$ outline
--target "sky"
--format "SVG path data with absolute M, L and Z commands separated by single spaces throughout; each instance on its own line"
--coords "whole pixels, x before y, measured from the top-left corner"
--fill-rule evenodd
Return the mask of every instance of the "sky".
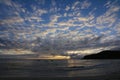
M 10 49 L 12 50 L 17 49 L 32 51 L 37 53 L 44 54 L 50 53 L 61 54 L 65 53 L 66 54 L 74 54 L 81 55 L 90 54 L 104 50 L 116 49 L 120 49 L 120 0 L 0 0 L 0 50 L 2 51 Z

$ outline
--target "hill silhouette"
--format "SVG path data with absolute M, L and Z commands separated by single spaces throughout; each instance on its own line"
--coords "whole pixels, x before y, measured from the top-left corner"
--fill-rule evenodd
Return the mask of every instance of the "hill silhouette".
M 120 51 L 102 51 L 102 52 L 95 54 L 88 55 L 84 56 L 83 60 L 84 59 L 120 59 Z

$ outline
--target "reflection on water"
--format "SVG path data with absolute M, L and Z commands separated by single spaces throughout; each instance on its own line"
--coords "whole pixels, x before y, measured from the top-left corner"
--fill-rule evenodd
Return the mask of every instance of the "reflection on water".
M 68 60 L 67 63 L 68 67 L 77 66 L 91 66 L 96 64 L 96 59 L 95 61 L 93 60 L 78 60 L 74 59 L 76 60 L 70 59 L 72 60 Z
M 70 67 L 76 66 L 73 68 L 78 68 L 78 70 L 74 71 L 75 70 L 71 70 L 68 74 L 68 76 L 72 77 L 77 76 L 96 76 L 108 74 L 115 72 L 120 71 L 120 68 L 117 66 L 120 66 L 120 60 L 72 60 L 68 61 Z
M 68 77 L 85 76 L 91 76 L 102 75 L 110 73 L 117 71 L 120 71 L 120 67 L 119 69 L 120 64 L 120 60 L 32 60 L 16 59 L 12 59 L 10 60 L 0 60 L 0 77 L 55 77 L 53 76 L 60 77 Z

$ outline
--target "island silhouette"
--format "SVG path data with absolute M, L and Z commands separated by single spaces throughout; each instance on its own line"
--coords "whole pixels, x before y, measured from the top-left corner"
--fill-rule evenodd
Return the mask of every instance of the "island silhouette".
M 83 59 L 120 59 L 120 49 L 119 51 L 117 50 L 118 51 L 107 50 L 105 51 L 103 51 L 96 54 L 92 54 L 84 56 Z

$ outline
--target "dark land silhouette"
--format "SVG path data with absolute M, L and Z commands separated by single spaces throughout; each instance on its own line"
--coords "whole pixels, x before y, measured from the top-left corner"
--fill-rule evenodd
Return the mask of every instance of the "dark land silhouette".
M 102 52 L 95 54 L 87 55 L 82 58 L 84 59 L 120 59 L 120 51 L 102 51 Z

